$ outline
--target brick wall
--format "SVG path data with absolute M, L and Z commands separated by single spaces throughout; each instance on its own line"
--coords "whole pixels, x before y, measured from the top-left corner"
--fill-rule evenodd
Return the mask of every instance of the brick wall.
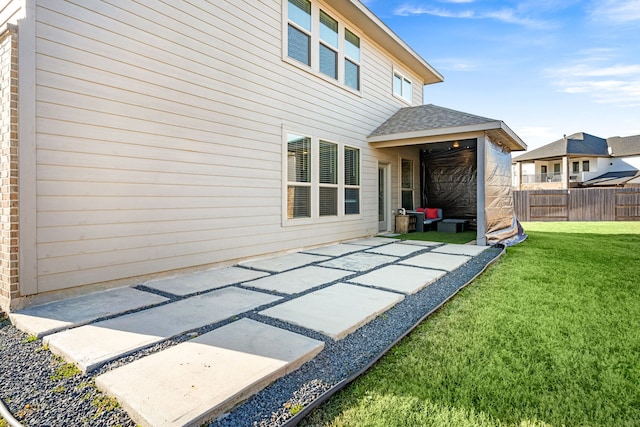
M 17 30 L 14 26 L 10 26 L 0 37 L 0 186 L 1 190 L 0 209 L 0 312 L 8 310 L 11 299 L 19 296 L 18 239 L 18 140 L 18 59 L 17 51 L 18 43 Z

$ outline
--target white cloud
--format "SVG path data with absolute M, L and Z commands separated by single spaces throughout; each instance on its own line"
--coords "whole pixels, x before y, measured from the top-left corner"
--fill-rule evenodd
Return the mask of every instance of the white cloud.
M 425 14 L 439 17 L 465 19 L 491 19 L 506 23 L 519 25 L 530 28 L 542 29 L 552 27 L 548 22 L 520 16 L 515 9 L 505 9 L 493 11 L 481 12 L 477 12 L 467 9 L 468 10 L 455 11 L 443 8 L 404 5 L 396 9 L 394 13 L 400 16 L 420 15 Z M 456 1 L 456 3 L 464 3 L 461 1 Z
M 524 126 L 520 127 L 516 126 L 514 129 L 516 133 L 524 142 L 528 144 L 528 152 L 543 145 L 559 139 L 562 137 L 562 133 L 550 127 L 534 126 Z
M 596 2 L 595 7 L 591 10 L 592 19 L 599 21 L 606 20 L 623 23 L 628 23 L 636 21 L 640 21 L 640 0 L 601 0 Z
M 430 61 L 437 69 L 451 71 L 472 71 L 480 68 L 480 64 L 477 63 L 464 58 L 443 58 Z

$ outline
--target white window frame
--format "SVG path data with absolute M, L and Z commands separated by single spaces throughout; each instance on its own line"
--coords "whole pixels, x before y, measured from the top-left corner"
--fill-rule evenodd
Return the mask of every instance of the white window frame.
M 407 77 L 406 73 L 403 72 L 394 67 L 392 74 L 392 90 L 393 96 L 406 102 L 413 105 L 413 93 L 414 87 L 413 80 Z M 400 78 L 401 83 L 400 88 L 400 92 L 396 91 L 395 82 L 396 77 Z M 406 82 L 410 85 L 411 89 L 411 93 L 406 94 L 405 87 Z
M 295 127 L 282 126 L 282 142 L 283 146 L 282 163 L 282 226 L 288 226 L 305 225 L 321 223 L 341 222 L 361 219 L 362 211 L 362 148 L 342 143 Z M 288 169 L 288 135 L 304 136 L 310 138 L 311 158 L 310 157 L 311 183 L 289 182 Z M 337 184 L 330 184 L 320 183 L 320 141 L 337 145 Z M 310 217 L 288 217 L 288 186 L 308 186 L 310 190 Z M 345 161 L 344 152 L 347 147 L 358 150 L 359 154 L 358 159 L 359 185 L 345 185 Z M 337 215 L 320 215 L 320 187 L 331 188 L 337 188 Z M 345 214 L 345 188 L 357 188 L 359 198 L 358 202 L 359 210 L 358 214 Z
M 319 3 L 315 0 L 311 0 L 311 29 L 310 33 L 288 19 L 288 8 L 289 0 L 282 0 L 282 60 L 287 63 L 314 75 L 321 79 L 356 95 L 362 96 L 363 37 L 356 29 L 349 25 L 345 24 L 345 20 L 333 9 Z M 328 46 L 320 37 L 320 10 L 338 22 L 337 73 L 337 80 L 320 71 L 320 44 Z M 311 36 L 310 45 L 311 64 L 308 65 L 288 56 L 288 27 L 290 23 L 297 29 Z M 355 58 L 350 58 L 345 51 L 345 30 L 349 31 L 359 38 L 360 46 L 360 60 L 356 61 Z M 349 60 L 358 66 L 358 73 L 359 89 L 354 89 L 345 83 L 345 60 Z
M 415 169 L 414 165 L 415 163 L 413 159 L 401 158 L 400 161 L 400 197 L 401 207 L 406 208 L 403 205 L 403 192 L 410 192 L 411 196 L 411 205 L 412 205 L 409 209 L 415 209 L 415 202 L 414 198 L 415 194 L 414 190 L 415 188 Z M 410 182 L 408 187 L 404 187 L 404 175 L 403 166 L 404 162 L 409 162 L 410 166 Z
M 342 167 L 343 190 L 342 191 L 342 208 L 343 214 L 347 217 L 359 217 L 362 213 L 362 149 L 351 145 L 343 145 L 341 150 L 343 158 Z M 347 185 L 344 178 L 346 161 L 344 161 L 344 156 L 346 149 L 352 149 L 358 151 L 358 163 L 357 167 L 358 171 L 358 184 L 356 185 L 351 184 Z M 346 214 L 346 189 L 358 189 L 358 214 Z

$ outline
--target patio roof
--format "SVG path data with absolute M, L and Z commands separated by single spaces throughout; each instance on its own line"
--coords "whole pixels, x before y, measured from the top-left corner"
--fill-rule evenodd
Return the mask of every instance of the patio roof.
M 373 132 L 366 140 L 378 148 L 386 147 L 424 144 L 476 138 L 480 132 L 485 132 L 498 144 L 504 145 L 513 151 L 526 150 L 526 144 L 503 122 L 499 120 L 483 117 L 430 104 L 418 106 L 402 108 L 393 115 Z
M 583 186 L 618 186 L 623 185 L 640 178 L 640 171 L 636 170 L 629 170 L 631 171 L 626 171 L 608 172 L 590 180 L 583 182 Z

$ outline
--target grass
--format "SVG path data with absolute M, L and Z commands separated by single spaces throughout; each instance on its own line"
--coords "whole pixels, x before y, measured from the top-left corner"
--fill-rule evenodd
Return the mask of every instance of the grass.
M 75 376 L 81 374 L 81 372 L 74 364 L 70 363 L 63 363 L 55 369 L 55 373 L 50 376 L 51 381 L 57 381 Z
M 394 238 L 405 240 L 417 240 L 459 244 L 464 244 L 476 240 L 476 231 L 468 231 L 456 233 L 449 233 L 433 231 L 426 232 L 415 232 L 406 234 L 402 234 Z
M 640 426 L 640 285 L 638 278 L 640 259 L 640 223 L 523 223 L 529 240 L 507 250 L 507 255 L 409 335 L 368 372 L 307 417 L 301 425 L 345 426 Z

